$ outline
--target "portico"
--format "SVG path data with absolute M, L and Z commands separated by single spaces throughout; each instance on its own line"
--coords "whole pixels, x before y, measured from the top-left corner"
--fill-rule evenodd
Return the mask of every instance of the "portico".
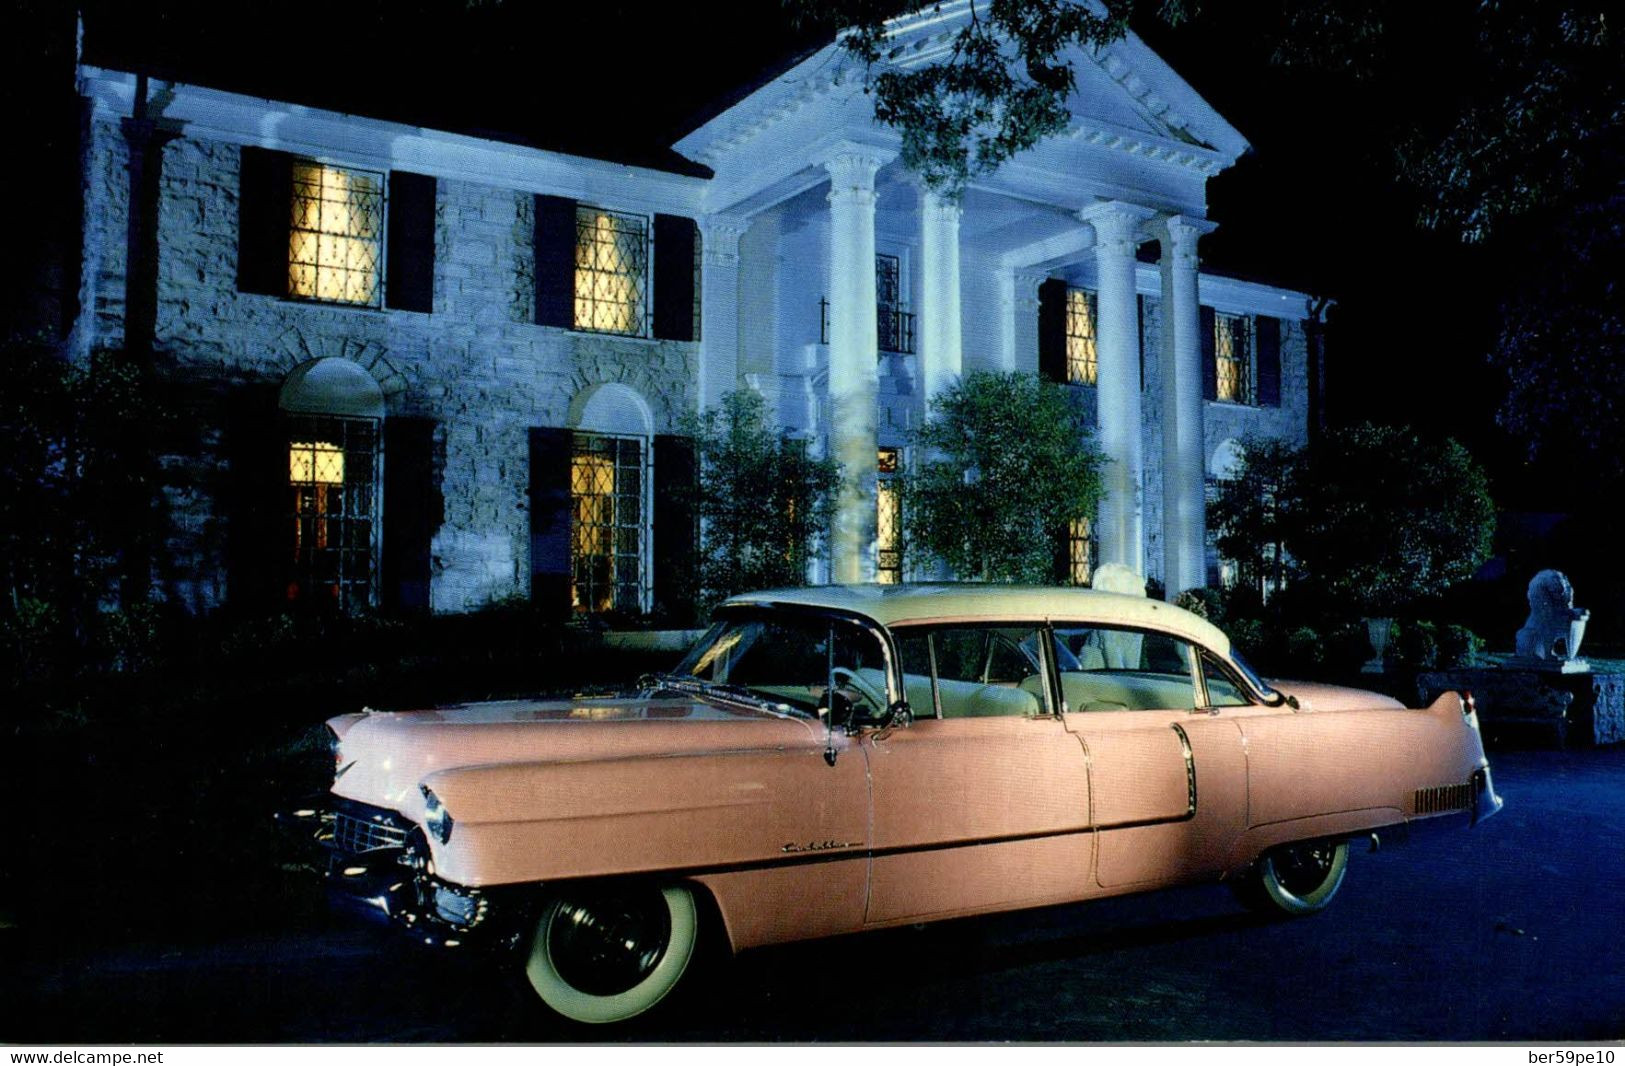
M 1092 54 L 1077 53 L 1071 127 L 968 186 L 957 200 L 926 190 L 900 162 L 895 132 L 875 123 L 861 68 L 832 45 L 700 127 L 674 147 L 715 171 L 702 201 L 707 235 L 704 332 L 701 349 L 702 404 L 715 404 L 729 388 L 753 387 L 768 400 L 783 428 L 841 461 L 842 479 L 825 581 L 875 581 L 877 450 L 904 447 L 935 396 L 971 370 L 1039 372 L 1076 388 L 1095 413 L 1097 446 L 1106 454 L 1104 499 L 1092 524 L 1097 562 L 1115 562 L 1162 581 L 1170 594 L 1208 581 L 1205 503 L 1209 358 L 1197 246 L 1207 231 L 1205 183 L 1247 149 L 1244 139 L 1141 42 L 1131 36 Z M 1046 296 L 1064 285 L 1087 321 L 1062 342 L 1090 346 L 1086 376 L 1057 369 L 1038 325 Z M 969 7 L 960 3 L 894 23 L 899 65 L 929 62 L 947 46 Z M 713 229 L 725 250 L 712 254 Z

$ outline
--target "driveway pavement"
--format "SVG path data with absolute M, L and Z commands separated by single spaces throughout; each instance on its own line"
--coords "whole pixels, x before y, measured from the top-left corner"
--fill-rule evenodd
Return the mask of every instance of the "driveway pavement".
M 1354 856 L 1342 893 L 1327 913 L 1297 921 L 1264 921 L 1238 908 L 1223 887 L 1203 887 L 756 952 L 707 972 L 682 1009 L 628 1031 L 566 1029 L 544 1017 L 509 973 L 491 973 L 473 956 L 429 953 L 292 908 L 283 927 L 213 935 L 186 943 L 127 942 L 95 936 L 96 915 L 81 929 L 0 929 L 0 995 L 7 1004 L 0 1042 L 534 1041 L 632 1039 L 648 1041 L 893 1040 L 1229 1040 L 1574 1041 L 1625 1037 L 1625 746 L 1584 752 L 1507 752 L 1491 756 L 1506 810 L 1478 828 Z M 191 901 L 177 888 L 175 907 L 223 901 Z

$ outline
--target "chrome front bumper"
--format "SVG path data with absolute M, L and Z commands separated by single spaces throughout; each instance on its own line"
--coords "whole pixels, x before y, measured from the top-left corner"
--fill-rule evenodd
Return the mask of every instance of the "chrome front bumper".
M 366 921 L 401 928 L 423 944 L 451 948 L 502 940 L 500 923 L 493 922 L 491 896 L 483 890 L 445 882 L 434 875 L 428 845 L 421 829 L 397 812 L 328 795 L 276 816 L 295 837 L 317 848 L 325 864 L 324 879 L 330 908 Z M 516 913 L 518 908 L 498 908 L 501 912 Z

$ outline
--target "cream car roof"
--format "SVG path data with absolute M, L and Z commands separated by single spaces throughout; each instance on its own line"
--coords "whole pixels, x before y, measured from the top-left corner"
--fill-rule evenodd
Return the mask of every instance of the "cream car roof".
M 1153 599 L 1080 588 L 961 584 L 921 585 L 838 585 L 759 591 L 729 598 L 727 605 L 781 603 L 854 611 L 887 626 L 938 620 L 981 620 L 990 621 L 1039 620 L 1117 625 L 1166 631 L 1228 656 L 1231 642 L 1219 628 L 1184 609 Z

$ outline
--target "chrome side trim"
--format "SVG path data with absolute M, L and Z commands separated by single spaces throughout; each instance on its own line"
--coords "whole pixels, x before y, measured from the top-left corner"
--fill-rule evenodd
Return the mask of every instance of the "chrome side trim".
M 1181 725 L 1176 722 L 1170 725 L 1179 737 L 1182 746 L 1188 784 L 1188 809 L 1185 817 L 1193 817 L 1196 813 L 1198 801 L 1197 784 L 1193 750 L 1186 732 Z

